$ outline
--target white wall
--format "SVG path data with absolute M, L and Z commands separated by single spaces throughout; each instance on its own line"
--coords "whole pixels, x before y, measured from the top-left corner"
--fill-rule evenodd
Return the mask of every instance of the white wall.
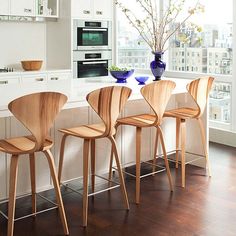
M 0 22 L 0 68 L 7 67 L 12 67 L 17 69 L 21 69 L 20 61 L 23 60 L 40 59 L 44 60 L 43 67 L 44 68 L 46 64 L 46 23 L 38 22 L 18 22 Z

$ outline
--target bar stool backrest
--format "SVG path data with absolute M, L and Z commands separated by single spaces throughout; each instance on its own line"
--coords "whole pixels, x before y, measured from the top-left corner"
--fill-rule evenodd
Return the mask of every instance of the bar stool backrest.
M 145 99 L 151 107 L 154 112 L 156 116 L 156 120 L 154 124 L 152 125 L 160 125 L 162 120 L 163 115 L 165 111 L 167 104 L 176 85 L 175 82 L 167 80 L 163 80 L 155 82 L 154 82 L 145 86 L 141 89 L 141 93 Z
M 67 97 L 63 94 L 55 92 L 40 92 L 42 93 L 29 94 L 16 99 L 10 102 L 8 106 L 9 109 L 18 120 L 31 132 L 35 139 L 36 145 L 32 151 L 42 151 L 44 143 L 49 134 L 49 131 L 52 126 L 56 116 L 67 101 Z
M 87 95 L 86 99 L 90 105 L 99 116 L 102 120 L 104 123 L 106 128 L 104 133 L 100 136 L 105 137 L 112 135 L 114 130 L 115 125 L 119 115 L 125 104 L 131 94 L 132 90 L 130 88 L 122 86 L 109 86 L 111 87 L 106 87 L 93 91 Z
M 192 97 L 196 103 L 199 109 L 199 111 L 196 117 L 196 118 L 202 116 L 203 113 L 205 109 L 208 98 L 209 93 L 211 89 L 214 79 L 213 77 L 203 77 L 193 81 L 187 85 L 187 89 L 189 93 Z

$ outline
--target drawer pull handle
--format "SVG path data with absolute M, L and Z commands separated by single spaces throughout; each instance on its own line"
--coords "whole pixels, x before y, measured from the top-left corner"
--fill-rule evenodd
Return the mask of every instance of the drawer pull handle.
M 60 79 L 57 77 L 51 77 L 51 80 L 56 80 L 56 81 Z
M 96 11 L 96 14 L 99 15 L 103 15 L 103 12 L 101 11 Z
M 0 84 L 8 84 L 8 81 L 0 81 Z
M 84 10 L 83 13 L 86 14 L 90 14 L 90 11 L 86 10 Z
M 31 13 L 32 11 L 32 9 L 26 8 L 24 8 L 24 12 L 27 13 Z
M 38 82 L 44 81 L 44 78 L 36 78 L 35 81 L 40 81 Z

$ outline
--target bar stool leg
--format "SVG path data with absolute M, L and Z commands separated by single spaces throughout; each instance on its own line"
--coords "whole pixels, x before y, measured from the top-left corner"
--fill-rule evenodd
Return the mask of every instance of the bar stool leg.
M 32 154 L 29 154 L 30 170 L 31 186 L 32 198 L 31 196 L 32 200 L 32 215 L 33 213 L 35 217 L 37 215 L 35 214 L 37 210 L 36 207 L 36 187 L 35 170 L 35 153 L 31 153 Z
M 210 178 L 212 174 L 211 171 L 210 163 L 209 159 L 208 152 L 206 144 L 206 141 L 205 132 L 201 118 L 198 118 L 197 120 L 199 124 L 201 133 L 202 144 L 203 146 L 206 159 L 206 165 L 208 169 L 208 174 Z
M 136 130 L 136 204 L 139 204 L 140 202 L 140 176 L 141 162 L 140 164 L 141 160 L 141 133 L 142 129 L 139 127 L 137 127 Z
M 86 139 L 84 140 L 83 151 L 83 226 L 86 227 L 87 225 L 88 207 L 88 172 L 89 152 L 89 148 L 90 140 Z
M 163 153 L 164 157 L 165 164 L 167 172 L 168 179 L 171 191 L 173 192 L 173 187 L 171 174 L 169 166 L 169 162 L 168 162 L 166 150 L 164 140 L 162 131 L 160 127 L 159 126 L 157 127 L 160 135 L 160 139 Z
M 17 176 L 18 172 L 18 155 L 12 155 L 10 165 L 10 179 L 9 194 L 8 213 L 8 231 L 7 235 L 9 236 L 13 236 L 14 224 L 15 209 L 16 193 Z
M 180 127 L 181 133 L 181 165 L 182 181 L 182 186 L 184 189 L 185 185 L 185 150 L 186 134 L 186 124 L 184 119 L 181 119 Z
M 180 129 L 180 124 L 181 122 L 179 118 L 176 118 L 176 159 L 175 157 L 176 163 L 176 168 L 178 168 L 179 151 L 179 143 Z
M 91 141 L 91 181 L 92 191 L 94 194 L 95 186 L 95 139 L 94 139 L 92 140 Z
M 156 134 L 154 146 L 154 151 L 153 166 L 152 171 L 155 172 L 156 168 L 156 167 L 155 164 L 156 166 L 156 161 L 157 157 L 156 159 L 157 153 L 157 152 L 159 141 L 159 132 L 157 128 L 156 130 Z M 154 173 L 153 174 L 154 177 Z
M 59 162 L 58 175 L 58 181 L 60 185 L 61 183 L 62 170 L 63 166 L 64 156 L 65 143 L 66 139 L 68 136 L 64 134 L 61 141 L 60 152 Z
M 44 151 L 44 153 L 47 158 L 51 174 L 56 195 L 56 197 L 59 209 L 61 221 L 63 226 L 64 232 L 65 235 L 69 235 L 68 227 L 66 219 L 65 214 L 64 208 L 61 195 L 59 183 L 56 175 L 56 171 L 54 161 L 52 154 L 50 150 L 48 150 Z
M 111 187 L 111 182 L 110 182 L 112 178 L 112 172 L 113 162 L 113 158 L 114 152 L 113 154 L 114 150 L 113 152 L 113 146 L 112 144 L 111 151 L 110 159 L 109 168 L 109 176 L 108 177 L 109 181 L 109 185 L 107 186 Z M 115 126 L 116 132 L 119 126 L 119 124 L 116 124 Z M 112 137 L 114 137 L 114 141 L 116 137 L 116 134 Z
M 116 142 L 114 138 L 113 137 L 109 137 L 110 140 L 112 144 L 112 148 L 114 152 L 115 159 L 118 171 L 120 182 L 122 192 L 125 204 L 127 210 L 129 210 L 129 202 L 128 200 L 127 193 L 126 189 L 123 175 L 119 159 L 117 148 L 116 146 Z

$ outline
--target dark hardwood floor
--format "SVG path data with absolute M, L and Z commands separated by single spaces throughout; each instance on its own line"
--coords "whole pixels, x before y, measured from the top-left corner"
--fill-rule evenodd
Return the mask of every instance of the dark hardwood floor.
M 123 200 L 119 188 L 111 191 L 99 194 L 89 200 L 89 205 L 88 228 L 81 227 L 82 221 L 82 197 L 76 193 L 71 191 L 62 189 L 63 196 L 70 233 L 73 236 L 81 235 L 92 236 L 157 236 L 167 235 L 172 236 L 236 236 L 236 149 L 217 144 L 210 143 L 210 158 L 212 166 L 212 179 L 205 176 L 205 170 L 201 168 L 191 166 L 187 166 L 186 173 L 186 189 L 181 188 L 181 174 L 180 170 L 171 169 L 175 187 L 175 191 L 171 194 L 168 187 L 167 177 L 165 172 L 142 179 L 141 184 L 141 204 L 137 206 L 134 202 L 135 196 L 135 183 L 134 179 L 128 178 L 126 184 L 130 201 L 130 210 L 129 212 L 124 209 Z M 35 218 L 29 218 L 15 222 L 15 236 L 40 235 L 63 235 L 63 231 L 60 222 L 57 210 L 53 210 L 39 215 Z M 20 215 L 26 208 L 30 209 L 30 200 L 22 199 L 17 202 L 17 211 Z M 1 215 L 0 220 L 0 236 L 6 235 L 7 222 Z M 44 194 L 53 197 L 53 192 L 50 191 Z

